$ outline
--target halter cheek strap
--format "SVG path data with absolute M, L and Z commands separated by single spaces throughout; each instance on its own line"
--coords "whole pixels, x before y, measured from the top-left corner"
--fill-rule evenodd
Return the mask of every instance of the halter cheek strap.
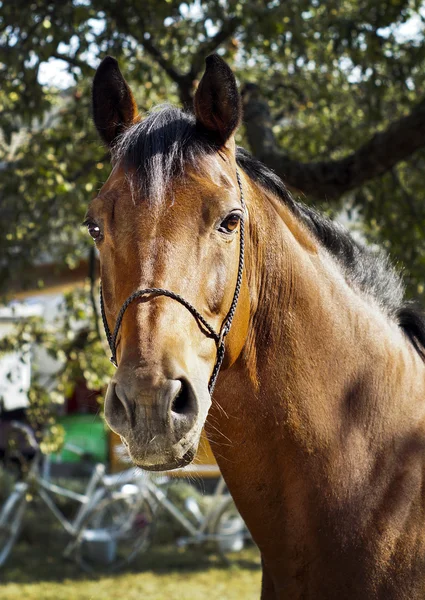
M 148 288 L 135 291 L 126 299 L 121 308 L 118 315 L 113 333 L 111 333 L 107 322 L 103 298 L 102 288 L 100 284 L 100 303 L 102 319 L 107 339 L 111 352 L 111 361 L 117 368 L 116 344 L 118 335 L 125 312 L 130 304 L 139 297 L 145 296 L 149 296 L 149 299 L 159 296 L 164 296 L 172 299 L 178 302 L 186 308 L 193 316 L 206 336 L 214 339 L 217 349 L 215 364 L 208 384 L 209 394 L 213 392 L 218 374 L 222 364 L 225 352 L 225 339 L 230 330 L 236 309 L 241 287 L 244 264 L 244 214 L 240 222 L 240 247 L 237 279 L 233 298 L 228 312 L 222 323 L 219 334 L 214 329 L 196 309 L 195 307 L 178 294 L 163 288 Z M 239 187 L 241 205 L 245 213 L 245 205 L 242 184 L 238 170 L 236 170 L 237 181 Z

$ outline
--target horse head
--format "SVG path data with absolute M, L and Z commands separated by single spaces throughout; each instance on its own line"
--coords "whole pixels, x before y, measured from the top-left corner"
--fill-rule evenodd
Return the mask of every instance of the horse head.
M 211 403 L 211 385 L 230 325 L 229 314 L 237 306 L 234 325 L 226 343 L 225 368 L 236 362 L 244 343 L 249 315 L 249 296 L 245 281 L 241 280 L 242 224 L 245 214 L 236 164 L 234 135 L 241 118 L 241 104 L 235 79 L 229 67 L 216 55 L 206 60 L 206 70 L 194 98 L 194 116 L 172 107 L 163 107 L 142 118 L 138 114 L 133 95 L 113 58 L 106 57 L 96 72 L 93 87 L 93 114 L 97 130 L 111 152 L 112 168 L 110 176 L 88 208 L 86 223 L 99 251 L 102 288 L 102 312 L 113 355 L 118 367 L 109 385 L 105 402 L 105 414 L 108 424 L 124 439 L 134 463 L 146 469 L 161 470 L 183 466 L 193 459 Z

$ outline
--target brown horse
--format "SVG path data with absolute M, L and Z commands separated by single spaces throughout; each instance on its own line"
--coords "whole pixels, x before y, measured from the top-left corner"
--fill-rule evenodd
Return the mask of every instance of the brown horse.
M 386 260 L 357 244 L 343 229 L 292 199 L 279 178 L 235 145 L 234 135 L 241 118 L 241 104 L 233 73 L 219 57 L 211 56 L 195 96 L 194 116 L 166 106 L 142 119 L 138 116 L 133 97 L 113 58 L 105 58 L 96 73 L 93 90 L 94 118 L 98 131 L 112 151 L 113 171 L 87 212 L 87 226 L 100 252 L 104 323 L 118 368 L 108 389 L 104 411 L 110 426 L 125 439 L 134 464 L 150 470 L 169 469 L 187 463 L 194 455 L 204 423 L 226 482 L 261 552 L 263 564 L 262 599 L 425 599 L 425 378 L 424 359 L 425 326 L 421 316 L 403 301 L 403 285 Z M 222 341 L 227 348 L 213 398 L 211 374 L 220 367 Z M 242 281 L 238 280 L 244 249 L 240 239 L 244 227 L 246 239 Z M 238 301 L 229 335 L 230 306 Z

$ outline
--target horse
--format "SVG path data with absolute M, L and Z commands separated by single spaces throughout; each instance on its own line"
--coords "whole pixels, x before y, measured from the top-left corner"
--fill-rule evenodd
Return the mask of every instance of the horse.
M 93 117 L 96 128 L 112 155 L 111 175 L 89 206 L 85 223 L 99 250 L 102 316 L 116 369 L 105 396 L 105 417 L 111 428 L 121 436 L 135 465 L 148 470 L 170 470 L 193 460 L 204 425 L 225 481 L 262 555 L 262 600 L 419 599 L 425 598 L 425 376 L 425 322 L 420 312 L 404 298 L 403 282 L 384 255 L 355 241 L 345 229 L 293 198 L 279 178 L 234 142 L 242 118 L 241 99 L 232 69 L 217 55 L 207 57 L 205 71 L 194 97 L 194 113 L 166 105 L 140 117 L 133 95 L 113 57 L 103 59 L 93 80 Z

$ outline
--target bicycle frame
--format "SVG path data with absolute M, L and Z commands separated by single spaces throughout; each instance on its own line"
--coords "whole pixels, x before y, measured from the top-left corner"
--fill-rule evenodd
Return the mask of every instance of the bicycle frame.
M 205 533 L 211 521 L 211 518 L 215 512 L 216 508 L 213 501 L 209 508 L 203 516 L 201 521 L 198 527 L 194 526 L 180 510 L 169 500 L 161 489 L 152 481 L 147 479 L 145 483 L 149 500 L 157 503 L 163 507 L 172 517 L 178 521 L 191 537 L 187 538 L 180 538 L 179 545 L 184 545 L 200 543 L 204 541 L 216 539 L 215 535 Z M 216 498 L 222 495 L 226 485 L 223 477 L 220 477 L 214 491 L 213 498 Z
M 26 480 L 20 484 L 19 494 L 24 495 L 30 490 L 40 497 L 65 530 L 72 536 L 77 535 L 86 514 L 91 509 L 104 493 L 104 488 L 96 489 L 103 480 L 105 473 L 105 465 L 98 463 L 94 468 L 84 493 L 81 494 L 55 484 L 49 481 L 50 465 L 49 459 L 41 454 L 39 446 L 32 430 L 25 424 L 13 420 L 13 427 L 24 434 L 36 453 L 31 462 Z M 65 517 L 51 497 L 50 493 L 71 499 L 79 503 L 80 507 L 72 521 Z M 78 449 L 69 448 L 73 451 L 78 453 Z
M 219 478 L 213 494 L 211 504 L 203 514 L 196 505 L 196 510 L 186 508 L 198 519 L 198 524 L 194 525 L 185 514 L 170 501 L 157 481 L 146 472 L 131 468 L 116 474 L 106 475 L 104 464 L 97 464 L 94 468 L 84 492 L 80 493 L 65 488 L 50 481 L 50 462 L 48 457 L 43 457 L 33 433 L 26 425 L 15 421 L 14 426 L 26 434 L 36 452 L 31 462 L 25 480 L 15 486 L 14 497 L 23 498 L 30 492 L 34 495 L 38 495 L 71 538 L 64 551 L 64 556 L 70 556 L 84 537 L 84 532 L 93 510 L 98 510 L 102 503 L 124 499 L 138 498 L 149 503 L 151 512 L 156 513 L 159 507 L 163 507 L 182 527 L 187 533 L 187 537 L 183 537 L 176 541 L 180 545 L 198 544 L 208 541 L 217 541 L 222 538 L 211 530 L 217 514 L 217 509 L 223 503 L 213 501 L 223 497 L 226 486 L 223 477 Z M 57 506 L 52 495 L 58 495 L 72 500 L 80 504 L 73 519 L 68 519 Z M 120 536 L 133 527 L 133 522 L 130 518 L 120 530 Z M 79 450 L 70 448 L 78 454 Z M 190 473 L 190 467 L 184 470 Z M 164 474 L 168 482 L 169 477 Z
M 44 502 L 63 527 L 70 535 L 75 536 L 79 531 L 85 516 L 97 502 L 104 493 L 102 488 L 96 489 L 101 482 L 105 472 L 105 467 L 101 464 L 97 464 L 94 469 L 86 488 L 84 494 L 77 493 L 52 483 L 40 476 L 36 478 L 37 492 L 40 497 Z M 72 521 L 66 518 L 52 499 L 48 492 L 68 498 L 77 501 L 81 505 Z
M 131 468 L 113 475 L 108 475 L 103 478 L 104 485 L 109 488 L 121 486 L 125 494 L 125 484 L 132 484 L 136 482 L 141 482 L 143 487 L 139 492 L 143 493 L 150 504 L 153 511 L 156 512 L 159 506 L 163 507 L 186 531 L 190 537 L 186 538 L 180 538 L 180 545 L 194 544 L 209 540 L 215 540 L 217 536 L 205 533 L 217 508 L 213 500 L 211 506 L 202 517 L 202 519 L 197 527 L 186 517 L 184 513 L 173 504 L 151 476 L 145 471 L 137 471 Z M 212 498 L 216 499 L 223 495 L 226 485 L 222 476 L 220 476 L 213 494 Z M 186 466 L 185 472 L 191 472 Z

